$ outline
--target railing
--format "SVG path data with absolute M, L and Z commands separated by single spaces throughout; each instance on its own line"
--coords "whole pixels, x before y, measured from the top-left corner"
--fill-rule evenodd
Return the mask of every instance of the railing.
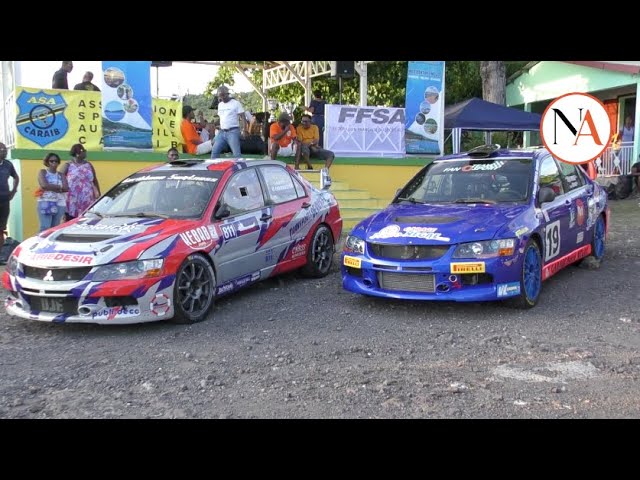
M 16 115 L 15 92 L 12 92 L 6 99 L 2 107 L 2 111 L 0 115 L 0 141 L 5 144 L 9 149 L 15 146 Z
M 596 168 L 599 176 L 613 176 L 626 175 L 631 172 L 631 166 L 635 163 L 633 160 L 633 144 L 625 144 L 622 146 L 609 146 L 601 156 L 596 159 Z

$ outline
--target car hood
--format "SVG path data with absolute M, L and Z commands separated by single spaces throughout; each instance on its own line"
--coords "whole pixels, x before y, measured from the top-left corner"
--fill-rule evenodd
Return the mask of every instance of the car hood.
M 108 217 L 102 218 L 90 216 L 81 218 L 54 230 L 49 230 L 40 235 L 26 240 L 21 246 L 19 260 L 28 265 L 38 266 L 43 265 L 54 267 L 59 266 L 89 266 L 154 257 L 164 257 L 175 245 L 181 233 L 199 230 L 200 221 L 153 218 L 123 217 Z M 212 234 L 206 240 L 204 234 L 197 238 L 204 243 L 213 244 Z M 150 255 L 145 254 L 151 248 Z M 194 239 L 192 234 L 189 239 Z
M 501 204 L 447 204 L 407 205 L 393 204 L 362 222 L 354 229 L 354 234 L 359 234 L 369 241 L 377 243 L 400 243 L 423 244 L 453 244 L 461 242 L 492 239 L 500 228 L 520 215 L 527 209 L 527 205 Z

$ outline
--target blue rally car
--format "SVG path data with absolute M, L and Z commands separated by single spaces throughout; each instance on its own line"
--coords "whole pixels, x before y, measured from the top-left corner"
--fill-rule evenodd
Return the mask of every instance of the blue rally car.
M 388 207 L 360 222 L 346 239 L 341 261 L 343 287 L 351 292 L 382 297 L 421 300 L 480 301 L 509 299 L 516 307 L 532 308 L 539 299 L 543 282 L 561 269 L 590 255 L 599 263 L 605 253 L 605 240 L 610 216 L 605 189 L 589 178 L 581 167 L 556 160 L 547 150 L 506 150 L 494 145 L 479 147 L 466 153 L 442 157 L 427 165 L 402 188 Z

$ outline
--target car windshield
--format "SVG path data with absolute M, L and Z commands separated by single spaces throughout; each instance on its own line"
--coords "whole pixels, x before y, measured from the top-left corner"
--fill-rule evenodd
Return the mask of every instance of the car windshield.
M 533 172 L 531 159 L 514 158 L 490 159 L 468 159 L 435 161 L 420 172 L 404 187 L 395 199 L 394 203 L 408 202 L 413 203 L 485 203 L 490 204 L 508 202 L 520 202 L 528 199 L 531 188 L 531 180 Z
M 91 208 L 87 213 L 105 217 L 131 216 L 173 218 L 180 219 L 201 218 L 219 182 L 222 172 L 214 171 L 184 171 L 165 171 L 140 173 L 133 175 L 114 187 Z

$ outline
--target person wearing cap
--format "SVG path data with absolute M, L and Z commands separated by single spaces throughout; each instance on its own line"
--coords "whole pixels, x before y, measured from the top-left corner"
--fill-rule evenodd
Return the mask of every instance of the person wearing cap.
M 289 115 L 286 113 L 281 113 L 278 118 L 278 121 L 274 123 L 270 126 L 269 147 L 270 157 L 275 160 L 277 155 L 286 156 L 296 156 L 296 165 L 299 163 L 298 155 L 296 155 L 297 137 L 296 130 L 291 124 Z
M 212 150 L 212 145 L 211 140 L 203 142 L 195 127 L 194 123 L 192 122 L 195 118 L 194 108 L 189 105 L 184 105 L 182 112 L 183 119 L 180 126 L 180 130 L 184 141 L 184 152 L 195 155 L 199 155 L 211 152 Z
M 211 153 L 211 158 L 217 158 L 227 145 L 230 148 L 234 157 L 239 157 L 241 154 L 240 142 L 241 136 L 244 136 L 246 119 L 245 120 L 244 109 L 240 102 L 230 97 L 228 88 L 225 85 L 218 87 L 217 94 L 219 102 L 217 109 L 220 120 L 220 125 L 219 130 L 215 137 Z

